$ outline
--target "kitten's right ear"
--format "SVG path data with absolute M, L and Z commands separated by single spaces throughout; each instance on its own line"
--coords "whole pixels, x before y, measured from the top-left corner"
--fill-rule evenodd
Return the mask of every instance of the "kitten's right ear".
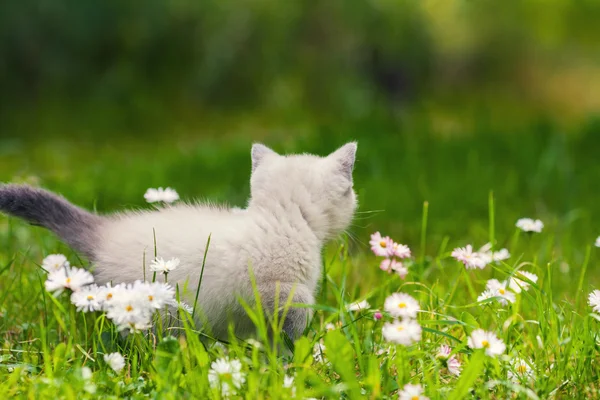
M 251 153 L 252 163 L 252 171 L 254 171 L 260 163 L 265 156 L 272 155 L 277 155 L 277 153 L 264 145 L 259 143 L 255 143 L 252 147 Z

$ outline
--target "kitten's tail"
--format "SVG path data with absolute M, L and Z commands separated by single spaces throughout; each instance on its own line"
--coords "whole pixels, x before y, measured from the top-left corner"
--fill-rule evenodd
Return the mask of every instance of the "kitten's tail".
M 72 204 L 62 197 L 45 190 L 36 188 L 26 185 L 0 184 L 0 211 L 7 214 L 21 218 L 34 225 L 42 226 L 52 231 L 73 248 L 81 252 L 89 258 L 93 259 L 97 230 L 102 221 L 102 217 L 91 213 Z

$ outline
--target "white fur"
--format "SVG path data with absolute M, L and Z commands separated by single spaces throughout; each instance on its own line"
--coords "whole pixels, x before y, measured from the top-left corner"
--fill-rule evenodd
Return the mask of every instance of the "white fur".
M 100 239 L 95 251 L 95 272 L 98 282 L 128 282 L 143 278 L 143 261 L 145 256 L 147 280 L 151 276 L 147 266 L 154 256 L 154 231 L 158 256 L 165 258 L 178 257 L 181 262 L 180 266 L 168 275 L 169 282 L 186 288 L 184 300 L 192 304 L 200 275 L 203 256 L 207 239 L 211 236 L 199 297 L 198 306 L 202 311 L 201 321 L 219 338 L 227 338 L 228 321 L 235 321 L 236 334 L 242 337 L 250 335 L 255 330 L 237 300 L 238 295 L 252 305 L 254 296 L 248 269 L 252 268 L 264 306 L 273 307 L 275 301 L 276 285 L 280 285 L 282 302 L 293 292 L 295 302 L 312 304 L 321 271 L 321 251 L 325 241 L 339 234 L 349 225 L 356 207 L 351 175 L 356 149 L 356 143 L 349 143 L 327 157 L 308 155 L 281 156 L 259 143 L 253 146 L 252 159 L 251 197 L 246 210 L 232 210 L 206 205 L 178 205 L 155 211 L 125 213 L 109 217 L 99 228 Z M 307 309 L 298 309 L 298 314 L 289 314 L 291 326 L 289 334 L 297 337 L 306 322 Z

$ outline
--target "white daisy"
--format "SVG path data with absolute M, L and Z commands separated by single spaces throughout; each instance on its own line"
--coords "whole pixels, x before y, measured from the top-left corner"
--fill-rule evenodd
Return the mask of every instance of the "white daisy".
M 439 349 L 438 348 L 438 352 L 436 355 L 437 358 L 446 359 L 450 356 L 452 350 L 451 350 L 450 346 L 446 345 L 441 345 Z
M 169 260 L 165 260 L 161 257 L 157 257 L 151 262 L 150 267 L 150 271 L 155 272 L 165 273 L 166 274 L 174 270 L 179 266 L 180 262 L 179 258 L 172 258 Z
M 316 342 L 313 348 L 313 358 L 316 362 L 321 363 L 323 363 L 327 361 L 325 354 L 326 346 L 321 342 Z
M 506 248 L 493 252 L 492 253 L 491 247 L 491 243 L 488 243 L 483 246 L 477 252 L 484 261 L 488 264 L 492 262 L 497 262 L 503 261 L 510 258 L 510 253 Z
M 595 246 L 598 247 L 600 247 L 600 236 L 596 239 L 595 244 Z
M 455 248 L 451 254 L 452 257 L 459 261 L 463 263 L 467 269 L 476 269 L 474 268 L 484 269 L 487 264 L 485 257 L 482 257 L 480 253 L 476 252 L 473 252 L 473 249 L 471 245 L 467 245 L 466 247 L 462 248 Z
M 468 346 L 473 349 L 485 349 L 486 355 L 493 357 L 501 354 L 505 352 L 506 347 L 502 340 L 498 338 L 493 332 L 487 332 L 482 329 L 478 329 L 473 331 L 468 339 Z
M 167 283 L 163 283 L 157 282 L 151 283 L 139 281 L 135 281 L 131 289 L 135 293 L 139 294 L 141 302 L 151 309 L 159 309 L 164 308 L 167 304 L 172 306 L 177 304 L 175 300 L 175 289 Z
M 120 290 L 118 295 L 113 298 L 110 305 L 107 310 L 107 317 L 112 320 L 119 326 L 119 330 L 128 329 L 135 331 L 143 330 L 150 326 L 150 322 L 153 310 L 149 303 L 147 296 L 143 293 L 129 289 L 133 286 L 128 285 L 129 288 Z
M 409 258 L 411 255 L 411 251 L 409 247 L 405 245 L 393 242 L 392 247 L 390 252 L 390 256 L 394 256 L 401 259 L 405 258 Z
M 408 273 L 408 269 L 406 268 L 402 262 L 400 262 L 393 260 L 391 266 L 391 270 L 398 274 L 402 279 L 406 279 L 405 278 Z
M 446 363 L 447 367 L 449 373 L 456 376 L 460 376 L 461 372 L 461 364 L 459 360 L 454 356 L 452 356 L 447 359 Z
M 522 290 L 526 291 L 530 288 L 530 283 L 518 278 L 523 277 L 534 283 L 537 283 L 538 278 L 535 274 L 525 271 L 517 271 L 514 276 L 510 278 L 509 283 L 509 288 L 516 293 L 521 293 Z
M 488 299 L 495 297 L 495 296 L 494 292 L 491 291 L 486 289 L 486 290 L 479 295 L 477 299 L 478 302 L 481 302 Z
M 102 303 L 103 310 L 106 311 L 108 310 L 116 296 L 118 296 L 120 292 L 124 290 L 125 286 L 121 284 L 117 285 L 113 287 L 111 283 L 107 283 L 106 285 L 100 286 L 98 288 L 98 296 Z
M 245 382 L 245 374 L 241 371 L 242 367 L 240 361 L 236 359 L 232 360 L 221 358 L 211 363 L 211 367 L 208 376 L 210 385 L 213 389 L 219 387 L 223 396 L 228 396 L 233 393 L 236 389 L 240 389 Z M 233 391 L 231 387 L 235 388 Z
M 376 256 L 381 256 L 388 257 L 392 251 L 393 241 L 388 237 L 382 237 L 379 232 L 375 232 L 375 233 L 371 235 L 370 246 L 371 244 L 371 249 Z
M 101 293 L 97 285 L 94 284 L 87 286 L 82 289 L 71 294 L 71 302 L 77 307 L 77 311 L 89 312 L 101 310 L 103 308 L 101 295 L 98 295 Z
M 392 323 L 385 323 L 382 329 L 382 334 L 385 340 L 394 343 L 406 346 L 410 345 L 421 340 L 421 334 L 422 330 L 420 325 L 415 320 L 407 320 L 401 321 L 396 321 Z
M 291 396 L 294 397 L 295 397 L 296 393 L 296 388 L 294 385 L 295 378 L 292 376 L 286 375 L 284 378 L 283 386 L 284 388 L 291 389 Z
M 592 307 L 594 311 L 600 313 L 600 290 L 593 290 L 589 295 L 588 300 L 588 304 Z
M 516 226 L 518 228 L 526 232 L 535 232 L 540 233 L 542 230 L 544 226 L 543 222 L 539 219 L 535 220 L 528 218 L 522 218 L 517 221 Z
M 511 255 L 510 255 L 509 251 L 505 248 L 504 248 L 500 250 L 492 253 L 492 258 L 494 262 L 498 262 L 503 261 L 510 258 Z
M 179 199 L 179 195 L 175 190 L 168 187 L 164 189 L 161 187 L 157 188 L 159 189 L 149 188 L 144 195 L 145 200 L 149 203 L 162 202 L 167 203 L 171 203 L 176 201 Z
M 65 289 L 69 289 L 73 291 L 79 290 L 84 286 L 93 283 L 94 279 L 90 273 L 84 269 L 72 267 L 67 267 L 49 272 L 45 285 L 46 291 L 53 292 L 58 295 Z
M 496 279 L 492 279 L 487 281 L 486 287 L 486 291 L 478 298 L 478 302 L 481 297 L 487 298 L 492 297 L 497 297 L 500 304 L 506 305 L 508 302 L 513 303 L 516 301 L 516 297 L 514 293 L 508 289 L 508 283 L 505 281 L 501 282 Z
M 420 309 L 419 303 L 415 299 L 409 295 L 404 293 L 394 293 L 386 299 L 384 304 L 384 308 L 388 313 L 394 317 L 411 318 L 416 318 L 417 314 Z
M 421 385 L 406 384 L 399 393 L 399 400 L 429 400 L 429 398 L 423 395 L 424 390 Z
M 518 357 L 511 360 L 511 367 L 508 371 L 508 378 L 514 382 L 518 382 L 522 380 L 531 380 L 534 373 L 530 366 L 531 361 L 527 362 L 523 359 Z
M 118 352 L 114 352 L 114 353 L 104 355 L 104 361 L 117 373 L 118 373 L 123 369 L 125 365 L 125 361 L 123 356 L 119 353 Z
M 192 314 L 193 312 L 193 307 L 186 303 L 181 301 L 177 303 L 177 307 L 185 312 L 189 314 Z
M 441 345 L 435 357 L 443 360 L 447 368 L 449 373 L 454 375 L 459 376 L 461 371 L 461 364 L 458 360 L 456 356 L 450 355 L 452 351 L 448 345 Z
M 56 271 L 65 267 L 69 267 L 70 265 L 67 259 L 64 255 L 60 254 L 51 254 L 44 258 L 42 262 L 42 268 L 48 272 Z
M 351 303 L 352 304 L 347 305 L 346 310 L 349 311 L 357 311 L 366 310 L 370 308 L 370 305 L 367 300 L 363 300 L 363 301 Z

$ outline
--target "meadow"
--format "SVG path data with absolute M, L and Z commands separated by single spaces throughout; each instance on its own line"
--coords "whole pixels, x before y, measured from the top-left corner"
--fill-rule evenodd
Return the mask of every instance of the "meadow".
M 257 323 L 257 340 L 245 342 L 233 338 L 226 344 L 205 339 L 184 310 L 177 311 L 184 326 L 174 331 L 155 319 L 157 328 L 123 336 L 104 312 L 77 312 L 67 290 L 59 295 L 46 291 L 47 273 L 39 266 L 48 254 L 64 254 L 72 266 L 87 267 L 87 263 L 48 232 L 4 216 L 0 217 L 0 308 L 1 318 L 0 398 L 295 398 L 446 399 L 479 398 L 502 399 L 599 398 L 599 310 L 588 305 L 588 295 L 600 286 L 596 240 L 600 233 L 596 122 L 567 131 L 543 119 L 510 131 L 484 123 L 462 134 L 442 135 L 428 124 L 429 118 L 413 118 L 399 125 L 385 119 L 365 118 L 333 124 L 289 121 L 237 121 L 150 135 L 145 138 L 51 135 L 40 141 L 24 136 L 1 139 L 0 181 L 27 182 L 60 192 L 76 204 L 103 212 L 150 206 L 143 198 L 148 187 L 174 187 L 183 200 L 201 198 L 243 207 L 248 194 L 251 142 L 262 141 L 280 152 L 310 152 L 325 155 L 348 140 L 359 141 L 354 177 L 360 206 L 351 230 L 327 247 L 323 255 L 324 270 L 312 320 L 302 338 L 293 344 L 280 337 L 273 345 L 266 336 L 268 322 L 259 310 L 248 310 Z M 524 216 L 543 221 L 541 232 L 525 232 L 514 225 Z M 393 263 L 381 243 L 391 249 L 386 234 L 412 251 L 400 252 Z M 476 252 L 489 242 L 489 247 L 473 255 L 453 251 L 471 244 Z M 518 281 L 520 270 L 533 274 Z M 369 243 L 377 230 L 384 236 Z

